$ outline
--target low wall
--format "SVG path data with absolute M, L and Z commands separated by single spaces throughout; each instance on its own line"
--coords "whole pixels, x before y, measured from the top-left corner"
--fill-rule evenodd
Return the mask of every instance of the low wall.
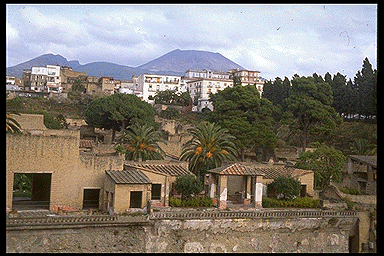
M 219 211 L 205 212 L 156 212 L 150 215 L 132 217 L 112 216 L 83 216 L 79 217 L 61 216 L 42 218 L 7 218 L 7 227 L 6 252 L 172 252 L 317 252 L 348 252 L 348 245 L 349 237 L 357 219 L 356 212 L 316 211 L 274 211 L 268 210 L 257 212 L 223 212 Z

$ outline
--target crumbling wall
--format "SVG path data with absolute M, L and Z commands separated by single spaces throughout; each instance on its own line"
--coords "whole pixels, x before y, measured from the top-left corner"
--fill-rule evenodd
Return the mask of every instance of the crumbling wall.
M 95 224 L 91 226 L 67 227 L 47 227 L 41 230 L 37 229 L 15 229 L 7 230 L 6 252 L 140 252 L 167 252 L 171 253 L 182 252 L 348 252 L 349 231 L 356 220 L 347 218 L 260 218 L 258 219 L 221 219 L 155 220 L 127 225 L 115 224 L 107 227 Z

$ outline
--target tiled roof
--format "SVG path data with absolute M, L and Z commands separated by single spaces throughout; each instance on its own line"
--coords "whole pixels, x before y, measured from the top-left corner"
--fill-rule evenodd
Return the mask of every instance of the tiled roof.
M 121 171 L 107 170 L 106 173 L 116 184 L 150 184 L 152 183 L 150 179 L 142 172 L 139 170 L 128 170 Z
M 258 170 L 255 169 L 249 166 L 244 165 L 239 163 L 235 163 L 230 165 L 225 165 L 214 169 L 208 170 L 208 172 L 215 173 L 223 175 L 236 175 L 240 176 L 247 175 L 255 175 L 264 176 L 264 174 Z
M 264 176 L 264 179 L 274 179 L 281 176 L 296 177 L 312 172 L 311 170 L 307 170 L 299 169 L 292 167 L 287 167 L 283 165 L 276 165 L 260 164 L 246 165 L 238 163 L 234 163 L 236 164 L 227 165 L 210 170 L 208 172 L 220 174 L 225 175 L 240 175 L 238 176 L 247 175 L 260 175 Z
M 349 157 L 354 160 L 360 161 L 360 162 L 371 165 L 371 166 L 376 167 L 377 165 L 377 156 L 373 156 L 357 155 L 350 155 Z
M 127 167 L 129 167 L 137 169 L 147 170 L 156 172 L 162 174 L 173 176 L 190 175 L 194 175 L 194 174 L 182 166 L 178 165 L 172 165 L 156 164 L 152 164 L 132 163 L 128 163 L 130 164 L 125 164 L 124 170 Z
M 260 164 L 256 164 L 258 165 L 253 165 L 252 167 L 264 173 L 265 174 L 264 178 L 267 179 L 275 179 L 281 176 L 294 177 L 296 177 L 309 173 L 313 172 L 310 170 L 296 169 L 298 168 L 282 165 L 278 165 Z
M 94 143 L 93 140 L 85 140 L 81 139 L 79 143 L 79 147 L 82 148 L 92 148 Z

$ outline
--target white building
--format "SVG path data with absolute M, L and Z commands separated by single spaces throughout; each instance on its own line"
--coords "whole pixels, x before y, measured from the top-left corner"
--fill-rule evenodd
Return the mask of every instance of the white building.
M 137 84 L 134 89 L 134 94 L 141 98 L 143 100 L 147 102 L 153 102 L 154 97 L 158 91 L 172 90 L 181 91 L 181 76 L 162 75 L 148 74 L 143 74 L 138 77 Z
M 60 66 L 58 65 L 46 65 L 46 67 L 32 67 L 31 69 L 30 82 L 30 89 L 34 91 L 39 91 L 58 92 L 62 92 L 60 72 Z
M 230 73 L 226 72 L 213 71 L 204 69 L 205 70 L 201 70 L 198 69 L 194 70 L 187 70 L 185 73 L 185 77 L 188 78 L 204 78 L 223 79 L 230 79 Z
M 230 77 L 232 80 L 234 76 L 235 77 L 239 77 L 241 82 L 242 87 L 243 86 L 250 85 L 255 85 L 261 96 L 261 95 L 263 91 L 264 79 L 260 77 L 260 71 L 243 70 L 239 69 L 234 69 L 227 71 L 231 74 Z
M 214 94 L 228 87 L 233 87 L 233 80 L 229 79 L 216 79 L 204 78 L 202 79 L 194 80 L 187 82 L 187 86 L 191 97 L 193 101 L 197 100 L 197 107 L 192 110 L 195 111 L 201 112 L 203 108 L 207 107 L 211 110 L 213 110 L 213 106 L 209 101 L 209 96 L 211 93 Z

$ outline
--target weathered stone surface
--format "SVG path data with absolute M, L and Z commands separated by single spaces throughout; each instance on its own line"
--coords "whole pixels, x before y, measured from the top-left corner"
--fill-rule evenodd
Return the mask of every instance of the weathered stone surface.
M 348 252 L 348 246 L 349 230 L 357 219 L 351 218 L 329 218 L 287 218 L 231 219 L 199 219 L 177 220 L 154 220 L 146 223 L 121 226 L 117 225 L 106 227 L 100 226 L 72 228 L 56 228 L 12 230 L 7 230 L 6 252 L 149 252 L 274 252 Z

